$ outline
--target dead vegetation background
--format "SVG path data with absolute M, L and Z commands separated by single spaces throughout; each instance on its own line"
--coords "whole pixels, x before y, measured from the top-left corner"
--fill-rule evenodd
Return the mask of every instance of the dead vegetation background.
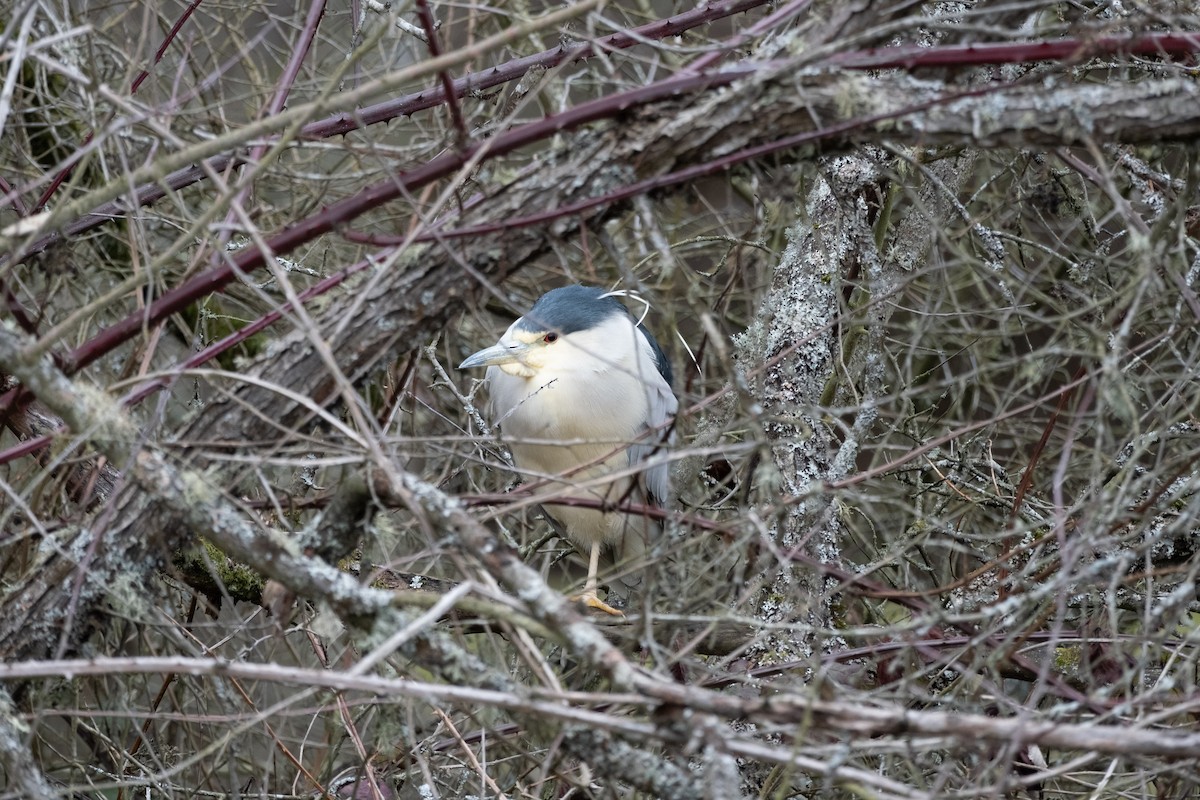
M 4 797 L 711 798 L 1193 797 L 1198 782 L 1196 396 L 1200 263 L 1198 19 L 1190 4 L 821 2 L 393 4 L 70 3 L 12 0 L 0 7 L 0 280 L 6 309 L 0 329 L 0 777 Z M 677 490 L 645 603 L 623 623 L 581 617 L 567 602 L 575 557 L 542 512 L 555 498 L 512 479 L 503 446 L 478 414 L 479 386 L 452 366 L 494 338 L 542 292 L 570 281 L 637 290 L 674 365 L 681 410 L 671 462 Z

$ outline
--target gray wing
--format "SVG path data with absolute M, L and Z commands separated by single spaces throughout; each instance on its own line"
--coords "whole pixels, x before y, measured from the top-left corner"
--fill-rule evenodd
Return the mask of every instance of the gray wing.
M 651 334 L 645 328 L 638 326 L 654 356 L 656 372 L 646 377 L 648 400 L 647 418 L 644 423 L 647 429 L 654 429 L 655 433 L 629 447 L 629 464 L 636 464 L 648 458 L 664 445 L 674 441 L 674 429 L 666 430 L 666 424 L 678 411 L 678 401 L 670 385 L 671 371 L 665 355 Z M 666 507 L 670 498 L 670 484 L 669 465 L 664 463 L 645 470 L 642 477 L 651 504 Z

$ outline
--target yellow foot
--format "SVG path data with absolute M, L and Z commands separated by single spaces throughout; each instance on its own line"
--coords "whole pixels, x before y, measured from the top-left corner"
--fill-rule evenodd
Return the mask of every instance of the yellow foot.
M 591 591 L 570 597 L 571 601 L 580 603 L 589 608 L 598 610 L 613 616 L 624 617 L 625 615 L 623 611 L 614 608 L 599 599 L 595 591 Z

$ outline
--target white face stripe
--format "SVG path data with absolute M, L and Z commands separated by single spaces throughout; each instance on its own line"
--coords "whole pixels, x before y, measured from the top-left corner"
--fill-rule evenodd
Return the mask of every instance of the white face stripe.
M 531 345 L 539 343 L 545 337 L 546 331 L 531 331 L 516 327 L 518 323 L 514 323 L 508 330 L 501 341 L 509 340 Z

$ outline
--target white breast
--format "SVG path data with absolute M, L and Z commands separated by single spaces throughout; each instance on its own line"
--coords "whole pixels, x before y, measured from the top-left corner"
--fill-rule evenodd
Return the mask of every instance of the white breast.
M 662 419 L 652 419 L 654 410 L 661 417 L 664 391 L 674 414 L 674 398 L 655 365 L 653 351 L 628 315 L 614 315 L 597 327 L 565 337 L 546 349 L 546 357 L 534 377 L 514 376 L 494 367 L 488 369 L 491 415 L 501 429 L 526 482 L 549 479 L 548 491 L 560 496 L 587 497 L 615 504 L 625 498 L 639 504 L 647 500 L 634 475 L 616 476 L 630 471 L 629 445 L 643 435 L 648 425 L 660 425 Z M 645 534 L 647 521 L 631 516 L 563 506 L 548 506 L 548 510 L 566 527 L 573 540 L 583 545 L 615 541 L 628 534 L 631 526 Z M 617 338 L 632 340 L 632 348 Z M 613 358 L 613 353 L 629 354 L 623 358 Z

